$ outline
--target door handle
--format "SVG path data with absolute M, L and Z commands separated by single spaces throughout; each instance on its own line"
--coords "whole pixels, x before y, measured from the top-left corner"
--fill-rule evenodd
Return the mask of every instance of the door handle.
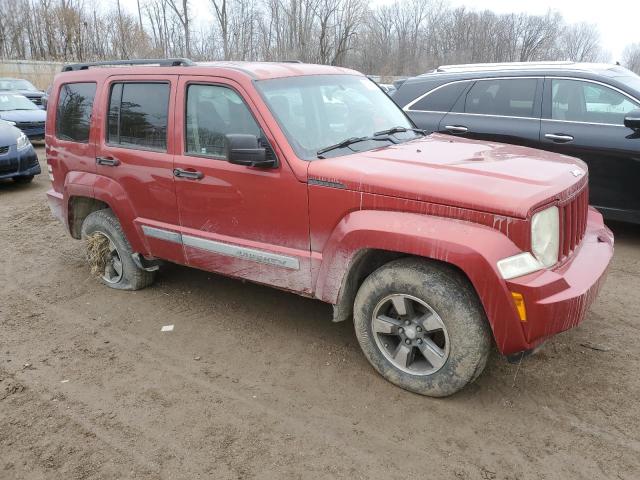
M 96 157 L 96 163 L 97 165 L 110 166 L 117 166 L 121 163 L 116 159 L 112 157 Z
M 570 135 L 558 134 L 553 134 L 547 133 L 549 134 L 545 134 L 545 138 L 552 140 L 555 142 L 561 143 L 565 143 L 570 142 L 574 140 L 574 137 Z
M 199 180 L 203 178 L 204 177 L 203 173 L 198 171 L 192 170 L 187 170 L 179 168 L 173 169 L 173 173 L 175 177 L 192 179 L 195 180 Z
M 468 128 L 464 126 L 456 125 L 448 125 L 444 127 L 446 128 L 445 129 L 452 133 L 466 133 L 468 130 Z

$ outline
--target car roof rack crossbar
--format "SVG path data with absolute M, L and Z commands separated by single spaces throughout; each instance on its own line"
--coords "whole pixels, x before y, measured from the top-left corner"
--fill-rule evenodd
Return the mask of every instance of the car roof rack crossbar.
M 66 65 L 62 68 L 62 72 L 85 70 L 89 69 L 90 67 L 109 66 L 124 66 L 147 65 L 170 66 L 191 66 L 196 64 L 188 58 L 169 58 L 167 59 L 144 59 L 122 60 L 101 61 L 97 62 L 79 63 Z

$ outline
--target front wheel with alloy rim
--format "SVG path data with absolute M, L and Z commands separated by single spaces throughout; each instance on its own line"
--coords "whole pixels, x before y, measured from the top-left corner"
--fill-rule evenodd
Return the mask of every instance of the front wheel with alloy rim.
M 154 273 L 140 268 L 133 260 L 132 256 L 133 252 L 118 220 L 111 210 L 106 209 L 93 212 L 87 216 L 82 225 L 82 236 L 86 246 L 86 256 L 93 274 L 97 277 L 106 285 L 112 288 L 124 290 L 138 290 L 151 284 L 154 279 Z
M 420 394 L 437 397 L 448 396 L 458 391 L 478 377 L 484 368 L 491 348 L 491 335 L 483 308 L 474 290 L 465 277 L 454 268 L 444 264 L 413 258 L 404 258 L 384 265 L 367 277 L 357 293 L 354 308 L 354 321 L 357 338 L 368 360 L 381 375 L 394 384 Z

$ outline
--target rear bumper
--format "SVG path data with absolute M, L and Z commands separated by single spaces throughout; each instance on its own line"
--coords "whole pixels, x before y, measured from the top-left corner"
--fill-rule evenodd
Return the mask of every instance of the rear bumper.
M 49 206 L 53 216 L 63 223 L 66 227 L 67 225 L 66 216 L 64 212 L 63 203 L 63 194 L 56 191 L 53 189 L 49 189 L 46 194 Z
M 585 318 L 587 312 L 597 295 L 606 277 L 607 269 L 613 255 L 614 240 L 611 231 L 604 225 L 601 214 L 591 207 L 588 213 L 586 233 L 579 247 L 566 263 L 555 269 L 542 271 L 507 281 L 507 290 L 522 294 L 525 301 L 527 318 L 524 322 L 516 315 L 523 329 L 525 344 L 511 348 L 503 354 L 509 354 L 532 349 L 551 336 L 576 326 Z

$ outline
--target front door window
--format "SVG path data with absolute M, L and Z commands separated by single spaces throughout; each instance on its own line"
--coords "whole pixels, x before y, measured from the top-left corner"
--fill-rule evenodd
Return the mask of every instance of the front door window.
M 568 121 L 617 125 L 624 125 L 624 118 L 627 113 L 640 107 L 624 94 L 600 84 L 576 80 L 562 79 L 552 79 L 552 119 Z
M 260 130 L 252 115 L 242 99 L 234 90 L 226 87 L 214 85 L 188 85 L 186 111 L 186 153 L 213 157 L 226 160 L 225 143 L 225 134 L 250 134 L 260 138 Z

